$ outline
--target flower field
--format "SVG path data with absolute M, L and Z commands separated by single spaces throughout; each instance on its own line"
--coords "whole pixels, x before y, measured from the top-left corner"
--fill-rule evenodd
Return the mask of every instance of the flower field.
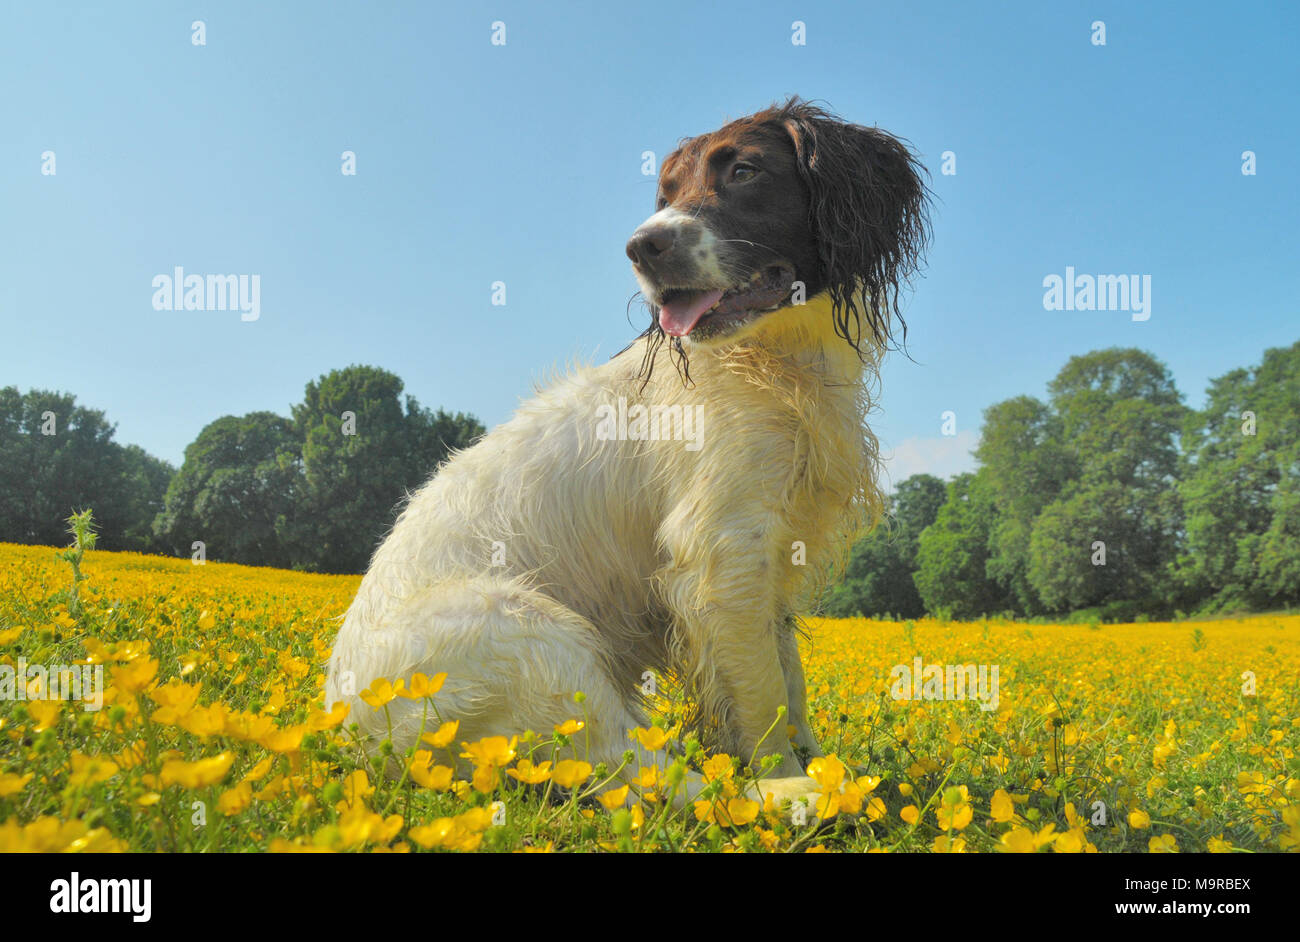
M 567 851 L 1198 852 L 1295 851 L 1300 845 L 1300 615 L 1102 626 L 812 619 L 805 647 L 811 711 L 826 756 L 808 768 L 819 803 L 794 809 L 751 800 L 740 761 L 706 754 L 689 739 L 672 754 L 674 705 L 667 704 L 657 726 L 630 732 L 624 769 L 593 768 L 585 761 L 581 696 L 563 727 L 465 743 L 437 712 L 440 677 L 374 678 L 365 696 L 379 706 L 399 696 L 427 700 L 428 729 L 417 751 L 369 759 L 353 738 L 345 711 L 327 712 L 320 700 L 329 644 L 360 579 L 118 553 L 86 552 L 76 593 L 71 569 L 52 548 L 0 544 L 0 851 Z M 996 701 L 898 697 L 941 688 L 891 678 L 912 665 L 984 665 L 996 683 Z M 702 799 L 676 811 L 667 799 L 688 760 L 710 783 Z M 51 696 L 60 686 L 58 665 L 80 673 L 83 699 L 101 676 L 99 709 Z M 632 793 L 618 773 L 638 780 Z

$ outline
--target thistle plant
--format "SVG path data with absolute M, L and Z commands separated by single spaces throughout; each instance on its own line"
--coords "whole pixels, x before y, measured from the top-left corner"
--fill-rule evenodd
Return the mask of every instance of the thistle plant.
M 87 578 L 82 572 L 80 567 L 85 551 L 94 548 L 97 536 L 93 529 L 93 510 L 88 509 L 72 514 L 67 520 L 69 525 L 68 532 L 73 538 L 72 544 L 56 556 L 69 563 L 73 571 L 73 581 L 69 596 L 69 613 L 74 616 L 79 613 L 79 584 Z

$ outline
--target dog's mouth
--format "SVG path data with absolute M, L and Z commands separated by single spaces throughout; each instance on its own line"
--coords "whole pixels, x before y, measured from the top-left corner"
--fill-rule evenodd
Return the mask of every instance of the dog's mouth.
M 753 273 L 745 283 L 726 288 L 668 288 L 660 293 L 658 321 L 664 333 L 674 337 L 687 336 L 698 330 L 702 333 L 716 334 L 728 331 L 759 316 L 788 304 L 795 277 L 793 268 L 784 264 L 774 264 Z

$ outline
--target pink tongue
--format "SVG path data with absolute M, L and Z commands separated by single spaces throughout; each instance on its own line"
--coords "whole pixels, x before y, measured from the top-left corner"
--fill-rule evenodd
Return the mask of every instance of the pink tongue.
M 664 332 L 670 336 L 679 337 L 688 335 L 703 314 L 721 298 L 724 292 L 722 289 L 715 289 L 696 294 L 682 296 L 664 303 L 659 309 L 659 323 Z

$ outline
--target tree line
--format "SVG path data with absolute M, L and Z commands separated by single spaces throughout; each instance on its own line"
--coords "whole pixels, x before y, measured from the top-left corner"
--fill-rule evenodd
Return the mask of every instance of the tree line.
M 1049 616 L 1081 611 L 1105 619 L 1199 611 L 1275 608 L 1300 602 L 1300 348 L 1267 349 L 1260 364 L 1212 379 L 1204 409 L 1187 409 L 1166 366 L 1143 350 L 1114 348 L 1071 358 L 1048 386 L 1046 399 L 1018 396 L 985 409 L 974 470 L 946 482 L 922 473 L 897 485 L 885 523 L 855 542 L 844 579 L 826 594 L 822 607 L 831 615 Z M 66 543 L 65 520 L 74 511 L 93 506 L 103 548 L 190 556 L 200 542 L 207 559 L 326 572 L 362 572 L 407 495 L 453 450 L 470 446 L 485 430 L 473 416 L 422 408 L 394 374 L 371 366 L 351 366 L 311 381 L 288 417 L 269 412 L 221 417 L 202 429 L 177 470 L 132 445 L 116 444 L 112 423 L 63 392 L 0 390 L 0 541 L 47 544 Z
M 1211 381 L 1204 409 L 1187 409 L 1167 368 L 1153 356 L 1137 349 L 1107 349 L 1071 358 L 1048 386 L 1046 401 L 1023 395 L 986 408 L 976 456 L 978 467 L 945 483 L 929 475 L 914 475 L 897 486 L 886 523 L 855 543 L 845 579 L 825 596 L 829 615 L 1043 616 L 1085 612 L 1100 620 L 1193 612 L 1280 608 L 1300 601 L 1300 347 L 1267 349 L 1259 366 L 1233 370 Z
M 21 395 L 16 387 L 0 388 L 0 541 L 56 545 L 66 542 L 65 520 L 75 509 L 94 508 L 100 548 L 190 556 L 201 551 L 206 559 L 334 573 L 362 572 L 408 491 L 418 487 L 451 450 L 467 447 L 482 435 L 485 428 L 473 416 L 423 408 L 395 374 L 370 366 L 351 366 L 307 383 L 303 400 L 285 417 L 269 411 L 221 417 L 207 425 L 187 448 L 179 470 L 132 445 L 120 446 L 103 412 L 78 405 L 70 394 L 36 390 Z

